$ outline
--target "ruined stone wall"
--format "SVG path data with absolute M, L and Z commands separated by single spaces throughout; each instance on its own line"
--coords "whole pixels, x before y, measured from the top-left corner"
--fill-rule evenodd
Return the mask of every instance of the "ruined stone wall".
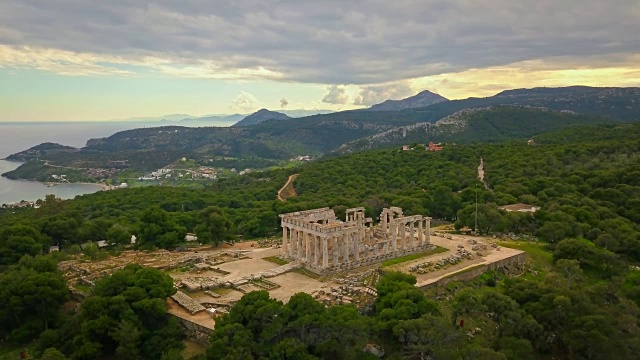
M 453 281 L 466 281 L 471 280 L 481 275 L 490 270 L 494 270 L 502 268 L 511 268 L 522 267 L 526 261 L 526 257 L 525 253 L 521 253 L 492 263 L 482 265 L 467 271 L 456 273 L 431 283 L 418 286 L 422 289 L 427 289 L 432 287 L 441 286 Z
M 187 338 L 194 341 L 208 345 L 208 340 L 210 336 L 213 332 L 213 330 L 175 315 L 169 314 L 170 316 L 174 316 L 179 322 L 182 327 L 184 328 Z

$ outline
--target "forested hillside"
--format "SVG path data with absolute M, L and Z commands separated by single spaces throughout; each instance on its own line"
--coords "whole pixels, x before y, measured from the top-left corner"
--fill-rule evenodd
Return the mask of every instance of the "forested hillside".
M 568 111 L 596 116 L 602 116 L 626 122 L 632 122 L 640 120 L 640 108 L 638 104 L 638 98 L 640 94 L 640 88 L 634 87 L 621 88 L 609 87 L 570 86 L 557 88 L 540 88 L 507 90 L 493 96 L 484 98 L 471 98 L 440 103 L 416 110 L 430 113 L 445 112 L 451 114 L 463 109 L 503 105 L 514 105 L 546 108 L 557 111 Z
M 456 227 L 473 227 L 477 194 L 479 231 L 484 235 L 512 234 L 528 241 L 500 243 L 525 249 L 531 257 L 527 272 L 516 279 L 494 272 L 467 283 L 456 282 L 424 292 L 414 287 L 414 277 L 391 273 L 383 275 L 377 286 L 379 294 L 372 306 L 361 311 L 350 305 L 327 308 L 306 294 L 295 295 L 287 305 L 268 298 L 266 291 L 247 294 L 217 325 L 205 358 L 368 358 L 363 349 L 369 342 L 383 347 L 389 358 L 478 359 L 633 359 L 640 351 L 640 273 L 636 267 L 640 262 L 640 123 L 572 127 L 534 137 L 534 144 L 513 143 L 450 145 L 440 152 L 388 150 L 367 151 L 313 162 L 295 169 L 272 171 L 218 181 L 203 191 L 163 187 L 128 189 L 85 195 L 67 202 L 48 197 L 37 210 L 0 210 L 0 282 L 4 297 L 12 300 L 0 304 L 0 335 L 18 344 L 39 338 L 34 348 L 41 353 L 58 351 L 77 360 L 107 356 L 177 359 L 181 337 L 174 324 L 162 317 L 161 299 L 172 292 L 161 274 L 130 267 L 100 283 L 75 315 L 57 311 L 66 299 L 63 277 L 55 269 L 55 258 L 38 255 L 51 244 L 60 244 L 64 254 L 89 240 L 106 239 L 113 249 L 128 243 L 130 233 L 139 236 L 138 249 L 180 247 L 186 231 L 195 231 L 204 241 L 215 244 L 242 234 L 246 239 L 280 233 L 277 214 L 331 205 L 341 217 L 346 207 L 365 206 L 367 215 L 376 218 L 382 206 L 401 206 L 409 214 L 418 213 L 453 222 Z M 281 203 L 276 198 L 277 191 L 292 173 L 300 173 L 294 183 L 298 196 Z M 501 211 L 498 206 L 518 202 L 541 206 L 534 214 Z M 476 178 L 480 158 L 484 159 L 487 188 Z M 124 333 L 137 333 L 135 343 L 127 342 Z M 148 277 L 162 286 L 148 287 Z M 37 301 L 48 293 L 45 305 Z
M 493 143 L 509 140 L 525 140 L 535 135 L 573 125 L 584 125 L 600 123 L 612 123 L 613 119 L 563 112 L 551 111 L 544 108 L 538 108 L 515 106 L 497 106 L 495 107 L 465 109 L 448 116 L 434 123 L 426 122 L 400 127 L 344 144 L 334 152 L 347 153 L 378 148 L 400 147 L 404 144 L 436 142 L 468 143 L 477 142 Z

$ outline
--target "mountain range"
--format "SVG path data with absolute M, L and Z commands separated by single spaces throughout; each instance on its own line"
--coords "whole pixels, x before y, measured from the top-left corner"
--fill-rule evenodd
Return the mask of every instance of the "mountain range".
M 39 151 L 40 158 L 49 160 L 52 164 L 81 167 L 101 167 L 109 160 L 127 159 L 134 168 L 149 170 L 166 165 L 183 157 L 199 160 L 219 156 L 242 158 L 250 157 L 270 160 L 287 159 L 299 155 L 319 156 L 330 152 L 339 153 L 357 151 L 370 148 L 389 147 L 412 142 L 425 143 L 431 141 L 466 142 L 524 139 L 549 130 L 572 125 L 611 122 L 630 122 L 640 120 L 640 88 L 597 88 L 576 86 L 563 88 L 542 88 L 509 90 L 490 97 L 449 101 L 429 92 L 423 92 L 411 98 L 393 102 L 385 102 L 387 107 L 405 107 L 400 110 L 346 111 L 308 116 L 294 119 L 280 113 L 263 110 L 243 118 L 245 126 L 191 128 L 180 126 L 168 126 L 123 131 L 106 138 L 89 140 L 84 148 L 71 151 Z M 29 160 L 29 152 L 22 152 L 8 158 Z M 425 107 L 409 108 L 420 104 L 425 99 L 439 101 Z
M 173 114 L 151 117 L 133 117 L 125 119 L 112 120 L 112 121 L 127 122 L 156 122 L 158 121 L 166 123 L 192 123 L 194 124 L 208 122 L 237 122 L 256 113 L 244 114 L 214 114 L 199 116 L 195 116 L 187 114 Z M 281 110 L 278 112 L 292 118 L 304 117 L 319 114 L 325 114 L 335 112 L 331 110 L 321 109 L 313 109 L 309 110 L 303 109 L 294 109 L 290 110 Z

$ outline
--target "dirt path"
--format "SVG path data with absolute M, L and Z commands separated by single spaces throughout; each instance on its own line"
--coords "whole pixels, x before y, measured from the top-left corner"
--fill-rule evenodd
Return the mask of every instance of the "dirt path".
M 290 176 L 289 176 L 288 180 L 283 187 L 279 190 L 277 195 L 279 200 L 283 202 L 288 198 L 297 196 L 297 195 L 293 186 L 293 182 L 297 177 L 300 174 L 294 174 Z
M 86 170 L 86 168 L 80 168 L 70 167 L 55 165 L 49 163 L 49 160 L 45 160 L 44 163 L 45 167 L 46 166 L 58 168 L 64 169 L 79 170 Z
M 486 181 L 484 177 L 484 165 L 483 158 L 480 158 L 480 163 L 478 167 L 478 177 L 481 181 L 482 182 L 485 189 L 490 190 Z

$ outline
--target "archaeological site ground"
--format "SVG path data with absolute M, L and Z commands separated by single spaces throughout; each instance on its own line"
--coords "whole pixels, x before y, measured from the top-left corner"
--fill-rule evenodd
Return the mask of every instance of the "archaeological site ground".
M 502 268 L 512 272 L 519 270 L 524 262 L 523 251 L 498 246 L 492 238 L 455 234 L 430 228 L 430 218 L 419 216 L 404 216 L 402 209 L 393 207 L 382 211 L 379 224 L 374 226 L 373 219 L 364 217 L 364 208 L 347 209 L 345 221 L 337 219 L 333 210 L 324 208 L 281 215 L 282 237 L 228 244 L 216 248 L 206 247 L 194 247 L 182 252 L 160 250 L 148 252 L 126 251 L 119 256 L 102 261 L 70 260 L 59 263 L 76 297 L 85 297 L 95 280 L 133 262 L 163 270 L 173 278 L 178 292 L 168 300 L 169 313 L 177 317 L 190 332 L 193 338 L 205 339 L 214 328 L 216 317 L 225 312 L 246 293 L 256 290 L 267 290 L 272 298 L 286 302 L 295 293 L 306 292 L 328 306 L 352 303 L 359 307 L 370 303 L 376 295 L 375 284 L 382 271 L 399 271 L 416 275 L 418 287 L 426 287 L 454 280 L 465 280 L 479 275 L 490 269 Z

